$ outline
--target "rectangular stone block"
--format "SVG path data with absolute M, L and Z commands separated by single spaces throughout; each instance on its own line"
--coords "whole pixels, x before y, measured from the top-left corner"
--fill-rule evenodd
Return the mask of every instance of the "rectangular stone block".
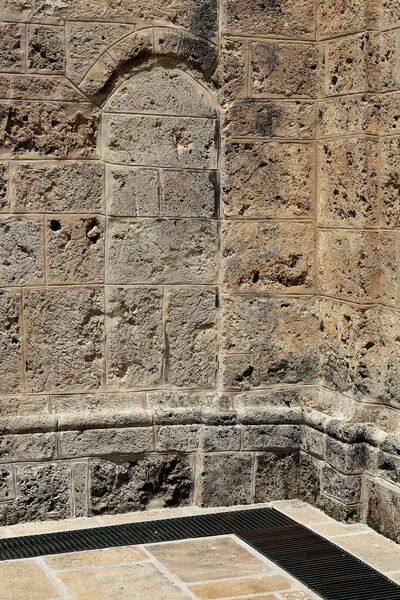
M 299 495 L 299 457 L 298 452 L 288 453 L 273 453 L 269 452 L 257 456 L 256 461 L 255 484 L 255 502 L 266 502 L 297 498 Z
M 318 499 L 318 507 L 327 515 L 338 521 L 342 521 L 348 523 L 360 523 L 362 516 L 362 504 L 348 504 L 324 494 L 322 494 Z
M 314 227 L 312 223 L 273 223 L 248 221 L 244 222 L 235 221 L 224 223 L 222 229 L 222 256 L 221 273 L 223 287 L 227 290 L 235 292 L 278 292 L 295 293 L 307 291 L 314 286 L 314 258 L 315 246 Z
M 0 397 L 0 417 L 13 417 L 18 415 L 27 417 L 31 415 L 47 415 L 49 412 L 49 397 L 42 395 L 38 396 L 8 396 Z
M 213 75 L 213 80 L 216 84 L 219 91 L 218 95 L 221 106 L 223 106 L 229 102 L 237 98 L 246 96 L 246 77 L 247 67 L 248 45 L 247 41 L 243 40 L 235 40 L 228 38 L 221 38 L 218 64 Z
M 87 462 L 72 463 L 72 497 L 73 515 L 75 518 L 80 517 L 85 517 L 89 516 L 89 500 L 88 495 L 89 491 L 88 486 L 88 477 L 89 471 Z
M 87 283 L 94 284 L 103 282 L 104 278 L 104 218 L 100 216 L 81 216 L 55 215 L 51 218 L 46 219 L 47 255 L 47 282 L 51 284 L 80 284 Z
M 365 133 L 377 134 L 379 130 L 383 100 L 371 94 L 361 94 L 359 95 L 340 96 L 318 101 L 318 133 L 320 137 L 333 136 L 338 136 L 347 134 L 351 134 L 355 135 Z
M 195 391 L 185 392 L 175 391 L 151 391 L 146 394 L 146 404 L 148 409 L 157 411 L 162 410 L 169 411 L 171 408 L 176 409 L 205 408 L 220 407 L 229 408 L 230 405 L 224 396 L 220 397 L 216 392 L 201 392 Z M 228 405 L 224 406 L 226 402 Z
M 209 388 L 214 386 L 216 382 L 217 364 L 217 322 L 216 289 L 194 288 L 188 288 L 168 289 L 166 297 L 166 312 L 167 318 L 165 327 L 166 335 L 166 376 L 168 384 L 177 387 L 198 387 Z
M 163 365 L 163 293 L 161 289 L 140 287 L 129 288 L 117 287 L 109 287 L 107 291 L 106 304 L 107 352 L 107 362 L 108 368 L 107 377 L 108 389 L 115 390 L 126 388 L 142 387 L 158 385 L 161 381 Z
M 315 98 L 317 94 L 319 85 L 319 51 L 314 43 L 289 43 L 274 41 L 267 42 L 251 42 L 251 96 L 275 95 L 287 97 L 302 97 Z
M 367 524 L 375 529 L 382 534 L 392 539 L 398 544 L 400 541 L 400 523 L 398 517 L 400 509 L 400 495 L 397 487 L 383 484 L 376 480 L 368 481 L 368 501 Z
M 0 285 L 7 286 L 36 285 L 44 282 L 44 225 L 43 218 L 39 217 L 24 218 L 20 217 L 1 217 L 0 222 L 0 236 L 1 240 L 0 257 Z
M 400 96 L 400 92 L 394 92 L 390 94 L 381 94 L 379 101 L 379 116 L 380 130 L 381 134 L 400 134 L 400 120 L 399 116 Z
M 211 220 L 194 220 L 190 219 L 134 221 L 111 219 L 107 229 L 108 261 L 108 271 L 107 282 L 111 284 L 140 284 L 144 283 L 157 284 L 180 283 L 209 284 L 214 282 L 216 278 L 217 223 Z
M 226 216 L 272 218 L 300 217 L 312 215 L 313 211 L 314 196 L 313 191 L 314 149 L 311 144 L 281 143 L 272 142 L 267 144 L 255 143 L 248 143 L 244 144 L 234 143 L 226 144 L 224 158 L 224 170 L 222 174 L 222 197 L 224 205 L 224 212 Z M 268 180 L 268 187 L 264 184 Z
M 0 71 L 7 72 L 22 73 L 25 69 L 25 28 L 23 24 L 19 23 L 0 23 Z
M 377 474 L 383 479 L 392 483 L 399 485 L 400 483 L 400 456 L 395 456 L 391 454 L 381 451 L 379 451 L 378 457 L 377 470 Z
M 400 224 L 399 203 L 399 193 L 400 177 L 398 167 L 398 159 L 400 152 L 400 138 L 394 137 L 392 138 L 383 138 L 381 144 L 380 182 L 381 192 L 383 217 L 385 225 L 392 228 L 398 228 Z
M 378 140 L 369 138 L 353 138 L 343 140 L 325 141 L 319 145 L 319 218 L 322 226 L 367 227 L 377 226 L 379 217 L 377 204 L 379 159 L 378 154 Z
M 51 460 L 57 457 L 57 451 L 56 434 L 52 433 L 30 433 L 28 434 L 6 435 L 1 435 L 0 463 L 33 461 L 42 460 Z
M 3 394 L 20 393 L 23 389 L 23 380 L 22 371 L 23 367 L 22 354 L 22 315 L 21 294 L 17 291 L 10 291 L 0 290 L 0 392 Z
M 9 212 L 9 174 L 8 163 L 0 163 L 0 213 L 5 212 Z
M 323 432 L 314 429 L 303 425 L 301 432 L 301 447 L 302 451 L 308 454 L 311 454 L 320 458 L 324 456 L 325 444 L 325 436 Z
M 62 102 L 67 101 L 73 101 L 81 103 L 87 103 L 87 98 L 62 75 L 23 74 L 25 75 L 9 75 L 9 81 L 11 89 L 8 95 L 3 95 L 0 97 L 24 100 L 57 100 Z M 0 75 L 0 91 L 2 86 Z
M 320 460 L 303 452 L 300 452 L 299 461 L 299 493 L 303 501 L 316 506 L 320 497 L 321 489 L 321 476 L 323 461 Z
M 228 108 L 225 119 L 225 131 L 227 136 L 261 139 L 273 138 L 300 139 L 312 139 L 315 134 L 315 128 L 314 103 L 309 101 L 257 100 L 250 99 L 236 102 Z
M 15 498 L 15 494 L 14 477 L 12 465 L 2 465 L 0 468 L 0 501 L 10 500 Z
M 57 163 L 49 161 L 39 162 L 24 163 L 14 162 L 11 167 L 14 211 L 18 213 L 50 213 L 54 212 L 93 213 L 99 213 L 104 212 L 103 201 L 103 167 L 100 163 L 90 162 L 73 162 Z
M 60 73 L 62 74 L 65 68 L 65 46 L 64 27 L 45 25 L 27 25 L 27 51 L 28 71 L 38 73 L 50 73 L 55 74 Z
M 346 504 L 357 504 L 361 499 L 362 481 L 362 477 L 359 475 L 350 476 L 344 475 L 330 466 L 326 464 L 322 467 L 322 492 L 335 499 Z
M 251 502 L 252 498 L 252 475 L 254 459 L 252 455 L 248 453 L 217 453 L 213 454 L 203 454 L 201 461 L 198 466 L 198 478 L 195 502 L 202 506 L 230 506 L 240 504 L 247 504 Z
M 162 216 L 173 217 L 202 217 L 211 218 L 216 216 L 218 211 L 217 201 L 218 197 L 218 188 L 217 173 L 213 171 L 170 171 L 163 171 L 161 175 L 161 199 L 160 210 Z
M 391 0 L 383 0 L 382 5 L 382 24 L 383 28 L 389 28 L 394 27 L 400 25 L 400 6 L 396 3 Z
M 135 169 L 127 167 L 108 166 L 106 173 L 108 215 L 135 217 L 137 216 L 154 217 L 159 215 L 160 211 L 159 188 L 159 176 L 157 170 L 143 169 Z
M 94 288 L 86 288 L 60 289 L 55 288 L 44 290 L 31 290 L 26 292 L 24 307 L 25 312 L 27 385 L 30 392 L 56 391 L 60 392 L 85 391 L 102 388 L 104 379 L 104 358 L 103 354 L 104 338 L 104 327 L 103 323 L 104 303 L 102 290 Z
M 343 473 L 362 473 L 366 470 L 370 470 L 372 465 L 371 462 L 371 447 L 366 444 L 344 444 L 328 436 L 327 435 L 325 460 L 333 467 Z
M 380 398 L 383 403 L 398 409 L 400 405 L 399 396 L 400 374 L 400 329 L 399 314 L 398 310 L 393 310 L 389 308 L 383 308 L 381 313 L 380 328 L 382 339 L 382 349 L 378 363 L 380 367 L 381 379 L 381 391 Z
M 240 450 L 241 438 L 241 429 L 237 426 L 203 426 L 202 431 L 202 448 L 204 452 L 231 451 L 236 451 Z
M 139 115 L 104 115 L 105 145 L 105 158 L 112 162 L 129 163 L 135 165 L 198 168 L 216 168 L 216 151 L 214 147 L 215 131 L 215 121 L 211 119 L 198 119 L 178 117 Z
M 230 354 L 221 356 L 222 381 L 224 390 L 246 390 L 251 388 L 253 384 L 253 376 L 254 368 L 252 363 L 253 361 L 250 354 Z
M 379 70 L 381 91 L 385 91 L 398 90 L 400 86 L 400 75 L 398 65 L 398 58 L 400 50 L 400 29 L 396 29 L 391 31 L 383 31 L 379 39 L 380 45 L 378 66 Z
M 300 427 L 296 425 L 252 425 L 243 427 L 242 442 L 242 450 L 267 450 L 275 448 L 284 449 L 298 449 L 300 442 Z
M 96 429 L 80 431 L 64 431 L 59 434 L 59 446 L 60 456 L 64 458 L 74 458 L 82 457 L 139 453 L 154 450 L 154 439 L 152 427 L 135 427 L 137 428 L 115 429 Z
M 192 452 L 196 451 L 199 447 L 201 430 L 201 426 L 197 425 L 170 425 L 165 426 L 156 427 L 156 450 L 165 451 L 171 451 Z
M 380 0 L 366 0 L 360 3 L 356 0 L 320 0 L 318 8 L 317 21 L 319 38 L 330 38 L 367 29 L 377 29 L 379 26 L 379 18 Z
M 16 157 L 27 158 L 96 158 L 97 152 L 97 134 L 99 119 L 99 112 L 91 105 L 80 103 L 22 102 L 9 102 L 0 102 L 0 158 Z M 21 122 L 25 124 L 21 129 Z

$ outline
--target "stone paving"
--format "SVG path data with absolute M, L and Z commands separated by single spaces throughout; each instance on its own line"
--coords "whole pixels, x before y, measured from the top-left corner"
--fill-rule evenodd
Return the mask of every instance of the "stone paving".
M 320 597 L 303 586 L 299 582 L 233 535 L 91 551 L 0 563 L 1 600 L 229 600 L 315 600 Z M 378 534 L 363 524 L 350 525 L 339 523 L 315 508 L 298 500 L 272 502 L 276 508 L 338 544 L 400 583 L 400 546 Z M 203 509 L 194 506 L 182 509 L 166 509 L 120 515 L 49 522 L 30 523 L 0 528 L 0 537 L 10 537 L 98 526 L 215 512 L 227 509 Z

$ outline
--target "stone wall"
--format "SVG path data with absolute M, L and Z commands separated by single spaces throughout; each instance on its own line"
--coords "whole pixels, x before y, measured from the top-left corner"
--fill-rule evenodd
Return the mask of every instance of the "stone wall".
M 301 497 L 343 520 L 364 520 L 398 541 L 400 450 L 398 247 L 399 172 L 398 166 L 400 14 L 394 0 L 342 1 L 287 0 L 180 0 L 149 3 L 105 0 L 41 1 L 0 0 L 0 522 L 101 514 L 188 503 L 224 505 Z

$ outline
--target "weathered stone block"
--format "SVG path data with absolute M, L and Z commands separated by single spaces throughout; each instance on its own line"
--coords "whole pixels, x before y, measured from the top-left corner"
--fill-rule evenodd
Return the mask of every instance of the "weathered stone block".
M 107 318 L 106 323 L 108 334 L 107 339 L 108 371 L 107 376 L 108 388 L 118 390 L 122 388 L 142 387 L 156 385 L 161 381 L 163 361 L 163 343 L 162 290 L 142 287 L 126 288 L 109 288 L 107 295 Z
M 248 46 L 246 42 L 242 40 L 235 40 L 223 38 L 221 41 L 220 51 L 218 64 L 216 70 L 213 75 L 213 80 L 218 89 L 218 95 L 221 106 L 236 98 L 246 96 L 246 63 L 248 50 Z
M 1 97 L 24 100 L 44 100 L 73 101 L 83 103 L 87 103 L 87 98 L 62 75 L 58 76 L 49 74 L 26 74 L 22 75 L 14 75 L 9 77 L 12 82 L 12 92 L 7 96 Z M 1 75 L 0 77 L 0 90 L 1 88 Z
M 88 462 L 80 462 L 78 463 L 73 463 L 71 467 L 72 469 L 72 493 L 73 517 L 85 517 L 89 516 L 88 489 Z
M 101 105 L 114 87 L 118 87 L 123 81 L 123 74 L 116 68 L 115 61 L 109 53 L 107 52 L 96 62 L 79 85 L 79 89 L 96 105 Z
M 27 291 L 25 298 L 26 339 L 26 364 L 28 389 L 33 392 L 52 391 L 82 391 L 100 388 L 103 383 L 104 371 L 103 342 L 103 322 L 104 302 L 101 290 L 93 288 L 55 289 Z
M 326 464 L 322 468 L 322 477 L 321 481 L 322 485 L 322 492 L 335 499 L 346 504 L 355 504 L 361 501 L 361 497 L 362 479 L 360 475 L 348 476 L 343 474 Z
M 316 505 L 320 496 L 321 490 L 321 479 L 323 462 L 303 452 L 300 452 L 299 463 L 299 480 L 300 496 L 302 500 L 311 504 Z
M 164 410 L 168 411 L 173 408 L 174 409 L 207 408 L 218 407 L 229 408 L 230 404 L 223 395 L 221 398 L 216 392 L 202 392 L 192 391 L 188 392 L 176 391 L 153 391 L 146 394 L 147 408 L 157 410 L 155 411 Z
M 136 64 L 140 64 L 139 61 L 144 61 L 149 59 L 153 54 L 154 48 L 153 31 L 149 28 L 135 32 L 128 36 L 124 37 L 110 48 L 110 55 L 118 66 L 123 69 L 127 68 L 131 71 Z
M 241 431 L 239 426 L 203 426 L 202 437 L 202 448 L 204 452 L 231 451 L 236 451 L 240 450 L 241 438 Z
M 174 57 L 178 55 L 181 38 L 181 30 L 167 27 L 154 27 L 154 51 L 157 56 L 170 56 Z
M 98 113 L 93 106 L 81 103 L 70 103 L 66 104 L 45 102 L 0 102 L 0 158 L 15 156 L 20 157 L 95 158 L 97 145 L 97 131 L 99 119 Z
M 400 6 L 396 3 L 391 0 L 383 0 L 382 5 L 382 27 L 387 28 L 393 27 L 400 24 Z
M 255 42 L 251 43 L 252 89 L 252 96 L 269 95 L 309 97 L 313 98 L 317 95 L 319 83 L 318 79 L 319 65 L 319 56 L 317 47 L 311 43 L 290 43 L 270 41 L 271 42 Z
M 334 37 L 340 34 L 346 34 L 363 30 L 377 28 L 379 23 L 379 12 L 380 4 L 379 0 L 366 0 L 360 3 L 356 0 L 323 0 L 319 3 L 318 10 L 318 16 L 317 21 L 319 38 L 326 38 Z
M 182 506 L 189 503 L 192 484 L 192 477 L 191 468 L 184 458 L 175 455 L 159 456 L 150 455 L 145 457 L 125 463 L 100 461 L 91 461 L 90 468 L 91 492 L 91 511 L 93 515 L 104 514 L 115 514 L 148 508 Z
M 380 132 L 383 134 L 393 134 L 400 133 L 400 119 L 399 115 L 400 97 L 400 92 L 396 92 L 389 94 L 380 96 L 379 107 L 379 114 Z
M 400 174 L 398 168 L 398 159 L 400 152 L 400 138 L 395 137 L 393 138 L 383 138 L 381 148 L 381 167 L 380 172 L 381 176 L 380 180 L 383 214 L 383 218 L 386 226 L 394 228 L 398 228 L 400 223 L 399 206 L 399 200 Z
M 105 158 L 112 162 L 129 163 L 139 165 L 197 168 L 214 168 L 216 164 L 216 150 L 214 145 L 215 131 L 215 121 L 211 119 L 205 119 L 178 117 L 138 115 L 104 115 L 105 133 Z
M 381 370 L 382 383 L 380 392 L 380 400 L 384 403 L 399 409 L 400 403 L 399 393 L 400 377 L 400 333 L 399 314 L 397 310 L 392 310 L 389 308 L 383 308 L 381 314 L 380 327 L 380 331 L 382 338 L 382 348 L 377 363 Z
M 312 223 L 291 223 L 241 222 L 236 221 L 224 223 L 222 230 L 222 258 L 221 273 L 223 286 L 230 291 L 245 292 L 279 292 L 283 291 L 293 293 L 305 291 L 313 286 L 314 248 L 315 250 L 314 228 Z
M 218 190 L 217 174 L 213 171 L 172 171 L 163 171 L 161 177 L 161 199 L 160 208 L 162 216 L 177 217 L 206 217 L 211 218 L 216 216 L 218 208 L 217 206 Z
M 5 72 L 23 72 L 25 67 L 25 28 L 23 24 L 17 23 L 0 23 L 0 71 Z
M 299 456 L 297 452 L 291 453 L 268 453 L 257 456 L 256 461 L 255 484 L 255 502 L 269 502 L 275 500 L 293 499 L 299 497 Z
M 222 355 L 221 363 L 223 387 L 227 390 L 245 390 L 251 388 L 254 382 L 253 377 L 254 368 L 252 364 L 252 359 L 250 354 L 231 354 L 231 355 Z
M 9 212 L 9 184 L 8 167 L 7 163 L 0 163 L 0 212 Z
M 0 235 L 1 239 L 0 260 L 0 285 L 7 286 L 17 286 L 29 284 L 34 285 L 44 282 L 44 232 L 43 219 L 39 217 L 26 218 L 16 217 L 5 217 L 0 219 Z
M 377 226 L 378 220 L 378 206 L 376 201 L 378 186 L 378 142 L 372 139 L 356 138 L 343 140 L 327 141 L 321 143 L 319 148 L 320 222 L 322 226 L 353 226 L 358 227 Z
M 49 284 L 102 283 L 104 278 L 104 218 L 97 216 L 80 217 L 61 215 L 56 215 L 46 221 L 47 251 L 47 280 Z
M 22 392 L 22 380 L 22 354 L 21 293 L 14 291 L 10 292 L 3 290 L 0 293 L 0 390 L 2 394 Z
M 111 167 L 107 173 L 107 189 L 108 215 L 135 217 L 137 216 L 154 217 L 158 216 L 160 211 L 159 188 L 159 178 L 157 170 L 134 169 L 125 167 Z
M 155 284 L 170 283 L 182 283 L 209 284 L 215 281 L 216 273 L 217 225 L 215 221 L 207 220 L 182 219 L 173 221 L 164 219 L 143 221 L 114 220 L 110 221 L 107 231 L 108 241 L 108 284 L 130 284 L 147 282 Z
M 95 416 L 105 412 L 111 413 L 125 413 L 129 414 L 143 408 L 142 403 L 142 393 L 104 393 L 102 394 L 90 394 L 62 395 L 50 396 L 49 400 L 50 412 L 54 414 L 69 414 L 73 419 L 73 415 L 79 413 L 84 413 Z
M 300 439 L 300 427 L 296 425 L 252 425 L 243 427 L 242 442 L 242 450 L 263 450 L 276 448 L 283 449 L 291 448 L 296 449 L 299 447 Z
M 382 100 L 377 97 L 370 94 L 364 94 L 360 95 L 353 95 L 335 97 L 318 101 L 318 132 L 321 137 L 351 134 L 355 135 L 365 133 L 377 134 L 380 120 Z
M 235 216 L 269 218 L 305 216 L 312 214 L 313 208 L 313 147 L 307 144 L 251 143 L 245 144 L 234 143 L 226 145 L 224 158 L 225 164 L 222 176 L 222 187 L 225 216 Z M 268 180 L 268 187 L 264 185 Z
M 395 456 L 391 454 L 384 452 L 380 451 L 378 457 L 378 463 L 377 465 L 378 473 L 381 478 L 398 485 L 400 484 L 400 456 Z
M 203 454 L 201 463 L 199 465 L 199 470 L 197 494 L 196 502 L 203 506 L 227 506 L 241 504 L 246 504 L 251 502 L 251 491 L 253 464 L 254 460 L 252 455 L 248 453 L 216 453 L 214 454 Z
M 323 457 L 325 448 L 325 436 L 323 432 L 314 429 L 303 425 L 301 432 L 301 447 L 302 451 L 308 454 L 319 457 L 319 458 Z
M 167 347 L 166 366 L 166 377 L 169 384 L 178 387 L 213 387 L 216 381 L 217 363 L 217 322 L 216 293 L 215 289 L 205 289 L 193 287 L 167 291 L 166 304 L 166 341 Z
M 334 498 L 322 494 L 318 499 L 318 506 L 322 511 L 336 520 L 348 523 L 360 523 L 362 516 L 362 504 L 354 504 L 348 505 Z
M 45 415 L 49 413 L 49 397 L 42 395 L 38 396 L 8 396 L 0 397 L 0 417 L 14 417 L 18 415 L 23 415 L 28 418 L 31 415 Z
M 45 25 L 28 25 L 27 30 L 27 49 L 28 71 L 39 73 L 63 73 L 65 66 L 65 50 L 64 27 Z
M 11 168 L 14 208 L 15 212 L 69 212 L 80 213 L 103 212 L 103 207 L 102 189 L 103 185 L 103 168 L 102 164 L 79 162 L 54 163 L 47 161 L 45 162 L 13 163 Z
M 75 458 L 91 456 L 124 455 L 132 453 L 139 453 L 154 450 L 153 427 L 134 427 L 136 428 L 114 429 L 92 429 L 80 431 L 64 431 L 59 434 L 59 441 L 60 455 L 65 458 Z
M 2 435 L 1 436 L 0 462 L 6 463 L 9 462 L 14 462 L 46 460 L 51 460 L 55 458 L 57 450 L 56 445 L 56 436 L 52 433 L 28 433 L 30 434 Z
M 201 426 L 197 425 L 169 425 L 156 428 L 156 450 L 167 451 L 194 452 L 199 448 L 201 430 Z
M 400 29 L 394 29 L 396 30 L 382 32 L 379 39 L 380 45 L 378 66 L 379 70 L 381 91 L 385 91 L 398 90 L 400 86 L 400 75 L 398 65 L 398 58 L 400 50 Z
M 15 498 L 14 479 L 12 465 L 0 465 L 0 501 L 9 500 Z
M 333 467 L 343 473 L 362 473 L 366 470 L 370 469 L 371 465 L 370 461 L 371 455 L 370 453 L 372 449 L 366 444 L 344 444 L 327 436 L 325 457 L 327 462 Z
M 198 37 L 190 34 L 184 31 L 182 35 L 181 46 L 180 51 L 181 55 L 203 73 L 207 77 L 212 73 L 216 65 L 218 54 L 217 47 Z M 215 0 L 214 1 L 214 6 L 216 6 Z
M 368 501 L 367 524 L 383 534 L 389 537 L 399 544 L 400 541 L 400 522 L 398 518 L 400 507 L 400 496 L 397 488 L 393 486 L 382 484 L 375 480 L 368 482 Z

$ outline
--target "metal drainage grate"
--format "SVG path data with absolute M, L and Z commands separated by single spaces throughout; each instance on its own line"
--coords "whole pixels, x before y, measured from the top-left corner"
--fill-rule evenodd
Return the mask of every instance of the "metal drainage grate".
M 119 525 L 4 539 L 0 540 L 0 560 L 10 560 L 121 546 L 153 543 L 231 534 L 235 534 L 245 542 L 327 600 L 400 600 L 400 586 L 339 547 L 272 508 L 255 509 Z

